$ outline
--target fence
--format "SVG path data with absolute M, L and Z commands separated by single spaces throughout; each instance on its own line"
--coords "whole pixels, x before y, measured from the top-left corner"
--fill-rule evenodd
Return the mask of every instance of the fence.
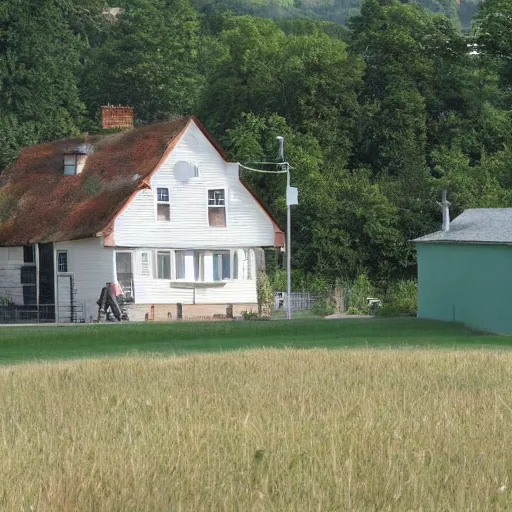
M 39 293 L 36 267 L 35 263 L 5 263 L 0 266 L 0 324 L 13 323 L 48 323 L 52 322 L 69 323 L 85 322 L 85 304 L 76 301 L 76 293 L 73 275 L 68 273 L 59 273 L 55 276 L 41 275 L 39 279 Z
M 73 304 L 59 304 L 56 308 L 56 304 L 35 305 L 27 305 L 5 304 L 0 304 L 0 324 L 33 323 L 52 323 L 56 322 L 65 323 L 81 323 L 85 322 L 85 304 L 81 303 Z
M 290 297 L 291 311 L 309 311 L 316 302 L 327 298 L 327 294 L 314 294 L 307 292 L 291 292 Z M 274 295 L 274 310 L 287 309 L 287 292 L 276 292 Z

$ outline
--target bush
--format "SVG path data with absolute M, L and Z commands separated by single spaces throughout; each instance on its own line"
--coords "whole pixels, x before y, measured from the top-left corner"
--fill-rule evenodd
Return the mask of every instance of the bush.
M 351 307 L 348 308 L 346 312 L 347 315 L 362 315 L 365 313 L 363 313 L 359 310 L 356 308 L 351 306 Z
M 243 320 L 257 320 L 259 317 L 258 313 L 251 310 L 252 311 L 242 311 L 241 313 Z
M 379 308 L 377 312 L 378 316 L 415 316 L 417 312 L 417 297 L 418 299 L 417 283 L 412 280 L 403 280 L 392 284 L 388 289 L 383 307 Z
M 334 314 L 334 309 L 331 304 L 327 300 L 323 299 L 318 301 L 311 307 L 311 313 L 316 316 L 327 316 L 333 314 Z
M 272 288 L 271 282 L 268 276 L 265 272 L 259 271 L 257 277 L 257 289 L 258 311 L 259 315 L 270 316 L 272 312 L 274 301 L 274 296 Z
M 366 274 L 360 274 L 349 289 L 349 307 L 346 314 L 355 314 L 366 315 L 370 313 L 370 309 L 367 298 L 373 296 L 375 291 L 373 286 Z M 350 310 L 358 312 L 349 313 Z

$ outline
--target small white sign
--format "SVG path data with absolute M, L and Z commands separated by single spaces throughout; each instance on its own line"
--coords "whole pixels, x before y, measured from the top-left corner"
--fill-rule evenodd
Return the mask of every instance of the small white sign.
M 286 193 L 287 199 L 287 206 L 298 205 L 298 189 L 295 187 L 287 187 L 287 195 Z

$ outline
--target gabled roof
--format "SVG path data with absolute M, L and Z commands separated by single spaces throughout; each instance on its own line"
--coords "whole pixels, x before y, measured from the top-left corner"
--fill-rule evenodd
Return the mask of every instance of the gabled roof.
M 440 231 L 415 239 L 414 242 L 421 243 L 466 243 L 489 244 L 512 244 L 512 208 L 483 208 L 481 209 L 469 209 L 465 211 L 451 222 L 449 231 Z
M 149 187 L 149 179 L 160 163 L 174 147 L 190 123 L 195 123 L 225 160 L 225 154 L 197 119 L 190 117 L 164 123 L 151 125 L 116 133 L 65 139 L 23 149 L 18 159 L 0 175 L 0 246 L 16 246 L 73 240 L 108 234 L 118 213 L 139 190 Z M 63 174 L 63 155 L 85 145 L 92 149 L 80 174 L 68 177 Z M 275 232 L 279 231 L 270 214 L 265 210 L 275 226 Z

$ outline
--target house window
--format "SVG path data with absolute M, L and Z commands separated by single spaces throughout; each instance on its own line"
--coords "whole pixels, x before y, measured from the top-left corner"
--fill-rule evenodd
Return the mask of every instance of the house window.
M 120 252 L 116 252 L 115 256 L 116 260 L 116 278 L 118 283 L 121 288 L 124 295 L 124 299 L 128 301 L 134 301 L 134 285 L 132 261 L 132 252 Z
M 239 262 L 238 252 L 239 251 L 235 250 L 233 256 L 233 266 L 232 279 L 238 279 L 239 269 L 238 270 Z
M 171 279 L 171 255 L 169 251 L 157 251 L 157 279 Z
M 194 277 L 195 281 L 204 281 L 204 253 L 198 252 L 196 252 L 198 251 L 194 252 Z
M 208 190 L 208 218 L 209 226 L 222 227 L 226 227 L 226 214 L 225 193 L 225 189 L 214 189 L 212 190 Z
M 71 154 L 67 155 L 64 155 L 64 175 L 74 175 L 76 174 L 77 166 L 77 155 L 75 154 Z
M 157 221 L 170 221 L 170 209 L 169 188 L 157 188 Z
M 199 169 L 197 165 L 194 165 L 193 173 L 193 177 L 199 177 Z
M 185 279 L 186 274 L 185 261 L 185 252 L 183 251 L 175 251 L 175 278 L 178 280 Z
M 24 246 L 23 249 L 24 259 L 24 263 L 35 263 L 35 255 L 34 246 L 32 245 L 30 246 Z
M 224 252 L 222 253 L 213 253 L 213 277 L 214 281 L 219 281 L 229 279 L 231 278 L 230 257 L 230 252 Z
M 57 251 L 57 268 L 58 272 L 63 273 L 68 272 L 68 255 L 67 251 Z
M 140 256 L 140 275 L 146 277 L 150 276 L 149 258 L 149 254 L 147 252 L 143 252 Z

